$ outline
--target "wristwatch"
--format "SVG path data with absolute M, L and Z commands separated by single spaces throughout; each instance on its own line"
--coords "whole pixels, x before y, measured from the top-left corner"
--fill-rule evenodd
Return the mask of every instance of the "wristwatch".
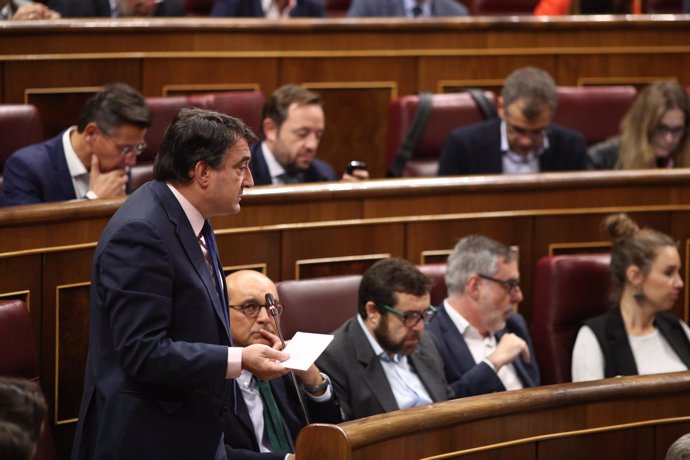
M 312 386 L 308 385 L 302 385 L 305 391 L 313 395 L 321 392 L 325 390 L 330 385 L 330 381 L 329 377 L 325 374 L 321 373 L 323 380 L 320 384 Z

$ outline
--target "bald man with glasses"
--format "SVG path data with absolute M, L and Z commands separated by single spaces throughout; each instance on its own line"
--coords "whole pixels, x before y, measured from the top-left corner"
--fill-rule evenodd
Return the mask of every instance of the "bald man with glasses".
M 349 420 L 445 400 L 452 396 L 444 376 L 442 360 L 431 337 L 424 333 L 425 324 L 436 312 L 430 304 L 430 280 L 408 261 L 392 258 L 376 262 L 363 275 L 359 290 L 358 314 L 335 331 L 335 338 L 317 361 L 318 365 L 331 379 L 343 412 Z
M 458 242 L 448 259 L 446 279 L 448 295 L 435 318 L 430 322 L 428 329 L 435 339 L 445 364 L 445 375 L 456 397 L 461 397 L 538 386 L 540 381 L 539 372 L 527 326 L 523 317 L 515 312 L 516 305 L 523 300 L 516 253 L 511 248 L 483 236 L 473 235 L 464 238 Z
M 90 98 L 82 109 L 78 124 L 67 129 L 52 139 L 20 149 L 6 161 L 3 172 L 4 205 L 9 206 L 80 199 L 113 198 L 127 195 L 129 191 L 130 170 L 146 146 L 144 137 L 151 122 L 151 111 L 140 93 L 126 84 L 116 83 L 107 86 Z
M 227 405 L 233 409 L 225 430 L 225 445 L 228 458 L 243 460 L 293 458 L 294 446 L 298 433 L 307 423 L 299 402 L 298 395 L 289 375 L 263 383 L 248 371 L 244 369 L 236 380 L 239 390 L 232 395 L 238 399 Z M 276 301 L 276 313 L 279 318 L 286 307 L 280 301 L 275 284 L 266 276 L 256 271 L 242 270 L 226 276 L 228 294 L 231 337 L 235 346 L 245 347 L 254 344 L 264 344 L 278 349 L 282 348 L 276 327 L 265 300 L 266 294 L 271 294 Z M 311 422 L 328 423 L 342 423 L 341 414 L 327 375 L 320 372 L 315 364 L 305 371 L 294 370 Z M 268 407 L 272 398 L 277 412 L 271 412 Z

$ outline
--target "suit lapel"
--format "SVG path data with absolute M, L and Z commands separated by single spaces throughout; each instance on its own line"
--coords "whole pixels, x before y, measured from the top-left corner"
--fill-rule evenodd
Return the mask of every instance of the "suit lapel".
M 74 186 L 72 182 L 72 178 L 68 167 L 62 140 L 64 132 L 53 139 L 56 141 L 56 148 L 50 150 L 50 159 L 58 179 L 58 185 L 62 196 L 74 198 L 83 198 L 81 197 L 76 197 Z
M 364 368 L 363 376 L 365 384 L 371 389 L 372 393 L 381 405 L 385 412 L 391 412 L 399 409 L 398 405 L 379 359 L 374 353 L 368 340 L 355 317 L 350 324 L 357 359 Z
M 445 401 L 448 396 L 446 387 L 441 382 L 440 376 L 437 375 L 438 371 L 429 365 L 429 361 L 427 357 L 424 353 L 425 351 L 423 346 L 424 336 L 422 336 L 416 351 L 410 358 L 411 363 L 431 398 L 433 402 Z
M 458 378 L 470 369 L 474 364 L 474 359 L 459 331 L 451 319 L 446 310 L 442 306 L 440 311 L 436 320 L 440 321 L 440 327 L 444 344 L 447 350 L 454 350 L 455 359 L 453 360 L 452 364 L 456 371 Z M 464 363 L 468 365 L 465 366 L 461 365 Z
M 188 219 L 174 196 L 165 183 L 156 181 L 151 186 L 156 187 L 170 220 L 175 226 L 175 230 L 179 241 L 195 271 L 201 279 L 206 289 L 207 293 L 220 322 L 224 325 L 224 328 L 229 345 L 231 342 L 229 326 L 226 322 L 222 309 L 227 308 L 222 305 L 217 293 L 214 282 L 197 238 L 192 229 Z M 225 290 L 225 284 L 222 280 L 223 287 Z
M 249 414 L 248 409 L 245 402 L 241 391 L 238 389 L 234 394 L 233 398 L 237 397 L 234 405 L 235 414 L 237 418 L 241 423 L 248 433 L 257 452 L 259 449 L 258 442 L 254 431 L 254 427 Z

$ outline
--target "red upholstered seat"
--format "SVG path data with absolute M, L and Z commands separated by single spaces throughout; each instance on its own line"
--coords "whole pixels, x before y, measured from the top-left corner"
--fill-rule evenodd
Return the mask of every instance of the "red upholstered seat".
M 258 137 L 261 124 L 261 115 L 265 97 L 261 91 L 229 91 L 225 92 L 195 94 L 189 95 L 188 98 L 190 105 L 220 112 L 240 119 L 246 123 L 254 132 Z
M 2 300 L 0 304 L 0 351 L 0 375 L 30 379 L 39 384 L 37 352 L 33 330 L 28 310 L 24 302 L 20 300 Z M 57 459 L 54 442 L 49 424 L 46 424 L 46 428 L 38 443 L 38 448 L 35 460 L 48 460 Z
M 683 0 L 643 0 L 642 5 L 642 11 L 646 13 L 653 14 L 683 13 Z
M 447 135 L 455 128 L 465 125 L 481 122 L 484 118 L 479 108 L 468 93 L 452 93 L 450 94 L 433 94 L 432 111 L 425 129 L 417 144 L 411 160 L 407 164 L 403 175 L 407 177 L 424 176 L 436 176 L 439 157 Z M 391 165 L 410 127 L 419 103 L 419 97 L 415 95 L 410 95 L 393 100 L 389 107 L 389 119 L 387 153 L 387 165 Z M 485 92 L 486 96 L 492 101 L 496 100 L 491 92 Z
M 558 87 L 558 104 L 554 118 L 554 122 L 566 127 L 579 131 L 584 135 L 588 146 L 605 140 L 618 134 L 620 122 L 632 104 L 637 94 L 635 87 L 628 85 L 616 86 L 568 87 Z
M 446 263 L 430 263 L 428 264 L 423 264 L 417 265 L 417 268 L 428 277 L 432 280 L 431 299 L 431 305 L 438 307 L 447 296 L 447 289 L 445 281 L 445 276 L 447 265 Z
M 338 276 L 284 281 L 277 283 L 279 299 L 286 307 L 281 317 L 281 325 L 285 339 L 291 338 L 296 331 L 319 333 L 331 333 L 344 322 L 358 312 L 358 293 L 361 275 Z
M 147 97 L 146 101 L 152 112 L 152 122 L 145 137 L 147 147 L 138 158 L 138 162 L 143 163 L 152 162 L 159 149 L 164 132 L 173 119 L 177 112 L 181 109 L 190 106 L 187 96 L 167 96 L 165 97 Z
M 538 261 L 535 274 L 534 297 L 531 332 L 538 363 L 540 367 L 542 384 L 571 382 L 571 356 L 577 332 L 583 321 L 603 313 L 611 304 L 609 299 L 610 283 L 609 254 L 580 254 L 543 257 Z
M 215 0 L 184 0 L 184 6 L 185 12 L 187 16 L 209 16 Z
M 499 15 L 531 15 L 539 0 L 462 0 L 461 3 L 468 7 L 471 15 L 490 15 L 494 16 Z
M 324 3 L 327 17 L 342 17 L 346 15 L 350 5 L 351 0 L 325 0 Z
M 43 141 L 43 128 L 39 113 L 35 106 L 28 104 L 0 104 L 0 139 L 3 139 L 0 143 L 0 206 L 2 202 L 2 170 L 5 162 L 16 150 L 29 145 Z

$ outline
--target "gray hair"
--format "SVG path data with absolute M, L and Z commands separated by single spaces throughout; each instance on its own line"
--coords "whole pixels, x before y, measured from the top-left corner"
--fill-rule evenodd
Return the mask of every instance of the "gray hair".
M 665 460 L 688 460 L 690 457 L 690 433 L 689 433 L 682 436 L 675 441 L 670 447 L 666 454 Z
M 529 120 L 533 119 L 541 114 L 546 106 L 554 113 L 557 105 L 557 89 L 554 79 L 545 71 L 541 69 L 533 67 L 524 67 L 514 71 L 508 76 L 502 89 L 501 95 L 503 100 L 503 106 L 506 108 L 515 102 L 519 99 L 526 101 L 522 111 L 524 116 Z
M 447 269 L 445 277 L 446 284 L 449 295 L 463 294 L 468 279 L 473 275 L 480 274 L 494 276 L 498 269 L 498 262 L 502 261 L 506 263 L 516 260 L 517 255 L 511 248 L 496 241 L 481 235 L 470 235 L 460 240 L 455 246 L 447 261 Z

